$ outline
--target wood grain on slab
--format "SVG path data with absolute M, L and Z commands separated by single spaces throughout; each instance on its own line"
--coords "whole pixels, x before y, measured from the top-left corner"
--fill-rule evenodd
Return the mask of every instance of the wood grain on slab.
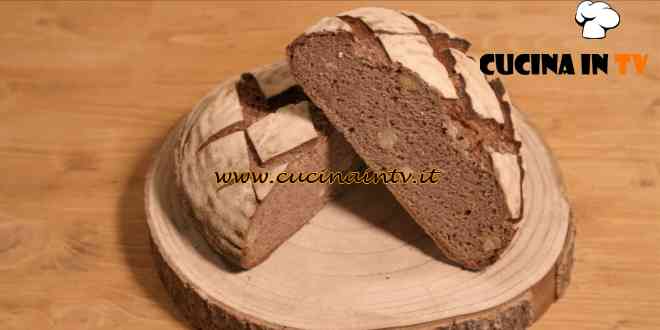
M 237 272 L 214 253 L 194 227 L 194 222 L 180 202 L 181 196 L 174 181 L 173 148 L 177 141 L 178 131 L 171 133 L 157 156 L 145 186 L 145 205 L 158 268 L 166 287 L 183 313 L 197 328 L 210 329 L 451 329 L 455 326 L 484 330 L 497 326 L 504 329 L 521 330 L 532 324 L 560 296 L 569 280 L 572 263 L 573 239 L 570 213 L 553 160 L 539 137 L 515 110 L 512 114 L 523 143 L 521 154 L 527 165 L 523 187 L 525 211 L 513 241 L 497 262 L 482 272 L 470 272 L 447 264 L 432 242 L 397 203 L 382 185 L 356 185 L 339 199 L 328 204 L 302 229 L 281 246 L 262 264 L 248 271 Z
M 296 3 L 85 2 L 0 2 L 0 215 L 0 329 L 187 329 L 158 277 L 151 252 L 142 193 L 150 160 L 175 122 L 221 80 L 283 57 L 284 46 L 310 25 L 322 18 L 360 6 L 384 6 L 417 12 L 439 22 L 473 42 L 470 53 L 478 56 L 485 52 L 602 52 L 641 52 L 650 54 L 644 75 L 553 76 L 508 76 L 503 79 L 517 106 L 523 109 L 556 155 L 573 208 L 579 235 L 572 283 L 561 302 L 554 305 L 531 329 L 654 329 L 660 327 L 660 202 L 660 61 L 660 2 L 610 1 L 622 16 L 622 25 L 598 41 L 582 39 L 573 15 L 577 2 L 416 2 L 300 4 Z

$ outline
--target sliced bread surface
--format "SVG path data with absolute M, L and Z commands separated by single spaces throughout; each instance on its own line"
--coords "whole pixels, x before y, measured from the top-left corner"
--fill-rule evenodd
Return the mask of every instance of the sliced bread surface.
M 443 26 L 420 15 L 381 8 L 360 8 L 322 19 L 288 46 L 288 58 L 293 76 L 313 102 L 319 106 L 332 124 L 339 130 L 373 171 L 397 170 L 417 176 L 435 169 L 441 172 L 438 183 L 387 184 L 388 188 L 407 211 L 432 238 L 447 257 L 466 269 L 479 270 L 495 262 L 511 241 L 516 231 L 515 223 L 521 218 L 523 206 L 522 183 L 524 172 L 519 151 L 520 143 L 511 120 L 510 110 L 502 84 L 497 80 L 490 82 L 481 74 L 478 64 L 465 53 L 470 44 Z

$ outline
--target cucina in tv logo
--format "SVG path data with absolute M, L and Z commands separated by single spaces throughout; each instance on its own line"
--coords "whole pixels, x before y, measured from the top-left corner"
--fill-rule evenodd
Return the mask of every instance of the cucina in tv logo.
M 619 74 L 635 73 L 640 74 L 644 73 L 648 58 L 648 54 L 634 53 L 616 53 L 611 56 L 607 54 L 588 53 L 578 54 L 566 53 L 562 54 L 524 53 L 520 54 L 488 53 L 480 57 L 480 69 L 486 75 L 492 75 L 496 73 L 503 75 L 519 74 L 524 75 L 545 75 L 549 74 L 562 75 L 573 75 L 577 74 L 586 75 L 609 74 L 610 62 L 612 58 Z M 607 36 L 606 32 L 620 26 L 620 14 L 608 3 L 603 2 L 581 1 L 577 6 L 575 13 L 575 21 L 581 28 L 581 35 L 585 42 L 594 42 Z
M 570 53 L 558 54 L 547 54 L 543 53 L 525 54 L 488 53 L 481 56 L 480 61 L 480 70 L 486 75 L 492 75 L 496 73 L 503 75 L 519 74 L 524 75 L 545 75 L 549 74 L 562 75 L 573 75 L 577 74 L 586 75 L 609 74 L 610 54 L 587 53 L 576 56 Z M 613 57 L 619 74 L 627 74 L 631 72 L 638 74 L 644 73 L 648 58 L 648 54 L 634 53 L 616 53 Z

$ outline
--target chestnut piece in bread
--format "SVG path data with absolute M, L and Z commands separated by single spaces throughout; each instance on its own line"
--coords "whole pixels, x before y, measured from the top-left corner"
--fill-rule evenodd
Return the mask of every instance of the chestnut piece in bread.
M 478 64 L 465 53 L 470 44 L 438 23 L 416 14 L 380 8 L 361 8 L 323 19 L 300 36 L 288 46 L 288 58 L 293 76 L 313 102 L 319 106 L 332 124 L 339 130 L 373 171 L 397 169 L 415 173 L 437 169 L 441 172 L 439 184 L 389 184 L 388 188 L 407 211 L 431 237 L 448 258 L 466 269 L 479 270 L 495 262 L 511 241 L 516 231 L 516 222 L 521 218 L 523 205 L 522 188 L 523 168 L 519 154 L 520 145 L 511 120 L 509 105 L 504 98 L 504 89 L 498 81 L 489 83 L 481 73 Z
M 284 61 L 264 69 L 244 74 L 238 79 L 230 79 L 201 101 L 185 120 L 175 151 L 177 182 L 186 205 L 194 217 L 196 226 L 212 248 L 233 264 L 241 268 L 251 268 L 263 261 L 280 245 L 298 230 L 324 206 L 338 191 L 339 185 L 299 183 L 295 184 L 270 182 L 278 174 L 284 171 L 292 173 L 329 170 L 340 171 L 350 169 L 357 158 L 351 147 L 311 102 L 293 80 Z M 270 173 L 269 182 L 239 182 L 219 183 L 215 175 L 233 171 L 240 172 Z

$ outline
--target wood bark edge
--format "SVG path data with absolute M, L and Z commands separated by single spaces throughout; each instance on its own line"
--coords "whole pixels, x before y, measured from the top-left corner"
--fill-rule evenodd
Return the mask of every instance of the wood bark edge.
M 510 301 L 493 308 L 477 313 L 449 318 L 407 327 L 403 329 L 465 330 L 496 329 L 525 329 L 542 316 L 553 303 L 563 296 L 570 282 L 573 263 L 575 228 L 571 218 L 563 250 L 551 271 L 540 281 L 527 291 Z M 222 330 L 297 330 L 252 317 L 226 306 L 209 302 L 191 286 L 183 281 L 165 261 L 161 255 L 158 246 L 151 241 L 152 250 L 155 261 L 155 266 L 166 289 L 181 313 L 197 329 Z

